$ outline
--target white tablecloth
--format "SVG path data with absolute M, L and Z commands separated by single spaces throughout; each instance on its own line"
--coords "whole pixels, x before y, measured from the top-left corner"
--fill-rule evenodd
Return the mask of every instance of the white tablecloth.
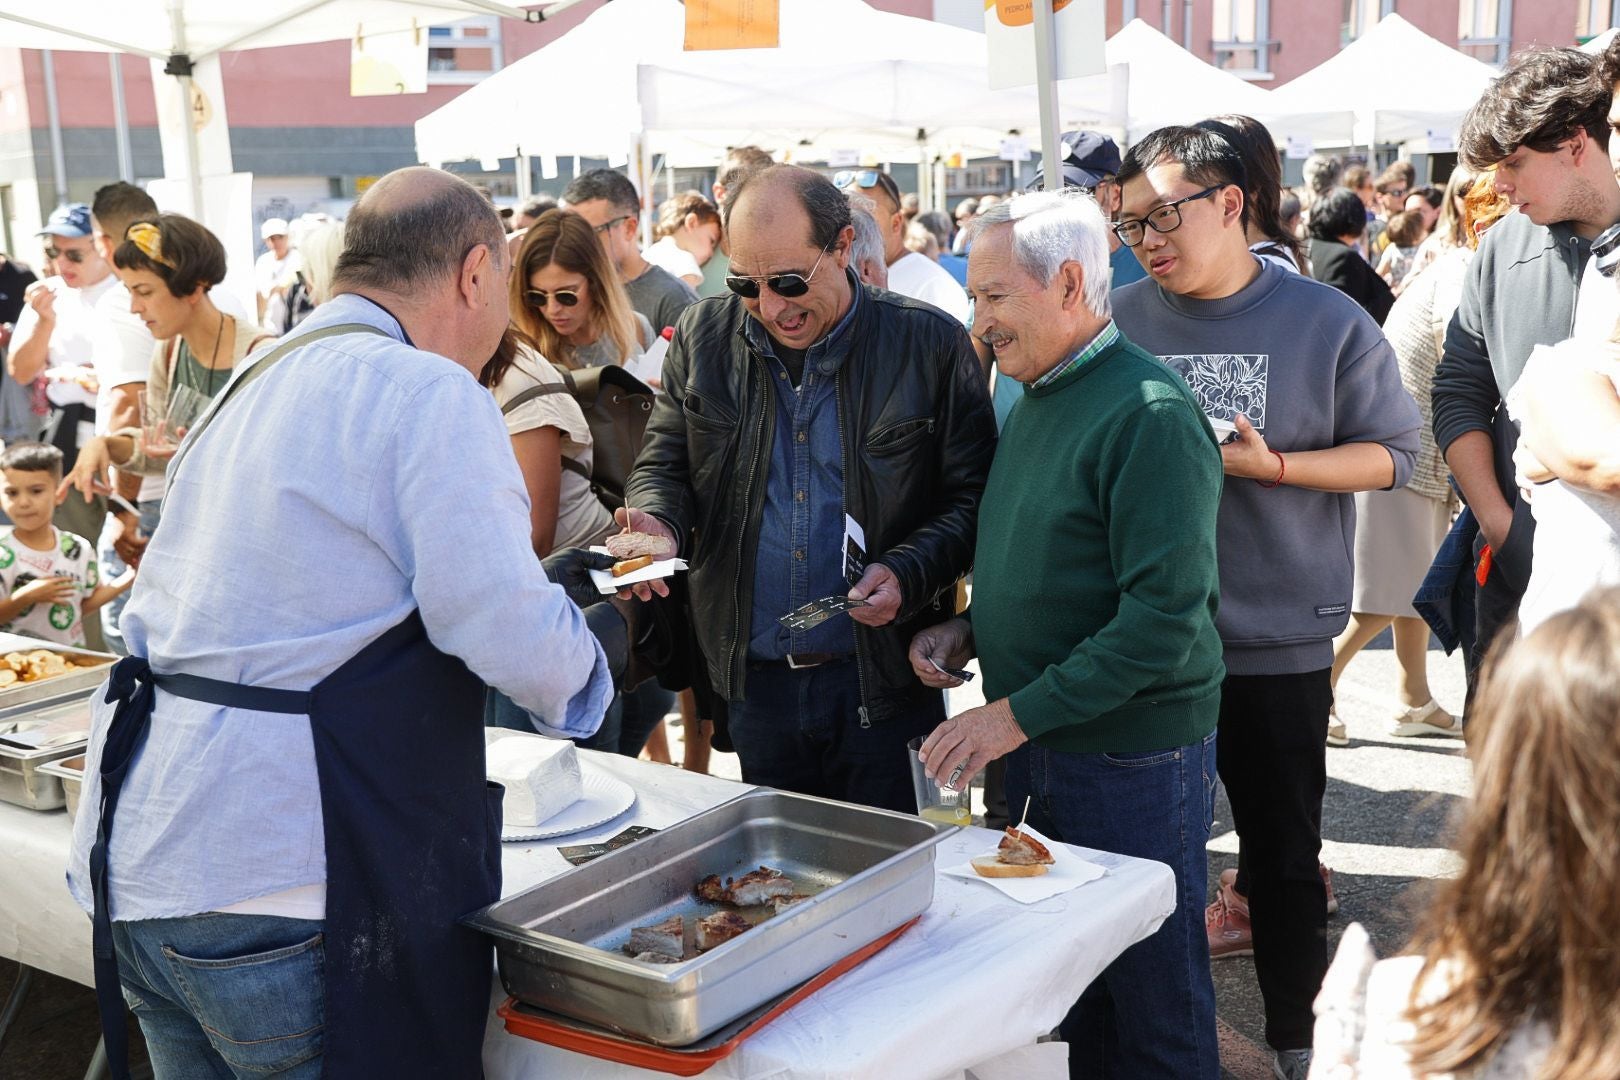
M 1029 907 L 1007 899 L 988 885 L 938 876 L 934 903 L 915 926 L 883 951 L 814 995 L 743 1043 L 734 1055 L 702 1075 L 713 1079 L 785 1078 L 955 1077 L 971 1067 L 978 1080 L 1063 1074 L 1061 1045 L 1032 1046 L 1037 1037 L 1053 1029 L 1082 989 L 1120 952 L 1153 931 L 1174 908 L 1174 877 L 1162 864 L 1078 849 L 1083 856 L 1109 867 L 1105 878 Z M 0 804 L 0 955 L 87 985 L 92 982 L 89 921 L 72 901 L 63 879 L 71 833 L 65 812 L 40 813 Z M 503 846 L 504 893 L 510 895 L 570 869 L 555 847 L 607 839 L 632 823 L 663 828 L 748 790 L 741 784 L 611 755 L 589 754 L 591 759 L 638 789 L 635 808 L 597 829 L 556 840 Z M 489 1078 L 648 1078 L 662 1074 L 606 1063 L 508 1034 L 492 1009 L 483 1062 Z M 996 834 L 972 828 L 939 845 L 938 866 L 949 866 L 993 848 Z M 505 1000 L 497 983 L 492 1001 Z

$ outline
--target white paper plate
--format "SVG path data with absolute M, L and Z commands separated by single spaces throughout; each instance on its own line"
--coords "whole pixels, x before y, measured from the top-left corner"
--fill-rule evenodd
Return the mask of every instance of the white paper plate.
M 611 570 L 590 569 L 589 575 L 601 594 L 610 595 L 632 584 L 666 578 L 687 569 L 687 563 L 677 557 L 653 562 L 644 568 L 616 578 L 612 576 Z M 607 548 L 598 546 L 589 549 L 594 552 L 608 554 Z
M 609 822 L 632 807 L 636 799 L 635 791 L 630 785 L 587 761 L 581 760 L 583 796 L 567 808 L 535 826 L 504 826 L 501 838 L 503 842 L 533 841 L 561 836 L 593 828 Z

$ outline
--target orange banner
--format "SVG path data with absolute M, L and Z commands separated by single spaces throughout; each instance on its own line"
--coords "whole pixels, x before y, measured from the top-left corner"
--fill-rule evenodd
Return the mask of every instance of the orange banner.
M 763 48 L 773 48 L 779 45 L 779 0 L 685 0 L 685 28 L 684 49 L 688 51 Z

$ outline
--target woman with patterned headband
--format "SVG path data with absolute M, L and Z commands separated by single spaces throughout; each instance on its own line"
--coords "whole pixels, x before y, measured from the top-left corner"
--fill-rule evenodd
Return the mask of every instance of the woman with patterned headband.
M 265 329 L 221 312 L 210 297 L 210 290 L 224 279 L 227 259 L 223 245 L 206 227 L 184 216 L 165 212 L 154 219 L 131 223 L 113 257 L 116 273 L 129 291 L 131 312 L 141 318 L 157 342 L 146 390 L 145 428 L 130 428 L 96 438 L 81 451 L 77 464 L 63 484 L 77 487 L 88 498 L 96 490 L 105 490 L 108 464 L 143 475 L 162 475 L 175 450 L 177 438 L 207 403 L 224 389 L 237 365 L 257 343 L 271 336 Z

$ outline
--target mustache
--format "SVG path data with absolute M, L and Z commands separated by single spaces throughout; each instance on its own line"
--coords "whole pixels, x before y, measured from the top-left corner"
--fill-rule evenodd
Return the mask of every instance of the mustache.
M 987 346 L 993 347 L 1007 343 L 1013 339 L 1013 335 L 1005 332 L 991 331 L 978 336 L 980 341 Z

